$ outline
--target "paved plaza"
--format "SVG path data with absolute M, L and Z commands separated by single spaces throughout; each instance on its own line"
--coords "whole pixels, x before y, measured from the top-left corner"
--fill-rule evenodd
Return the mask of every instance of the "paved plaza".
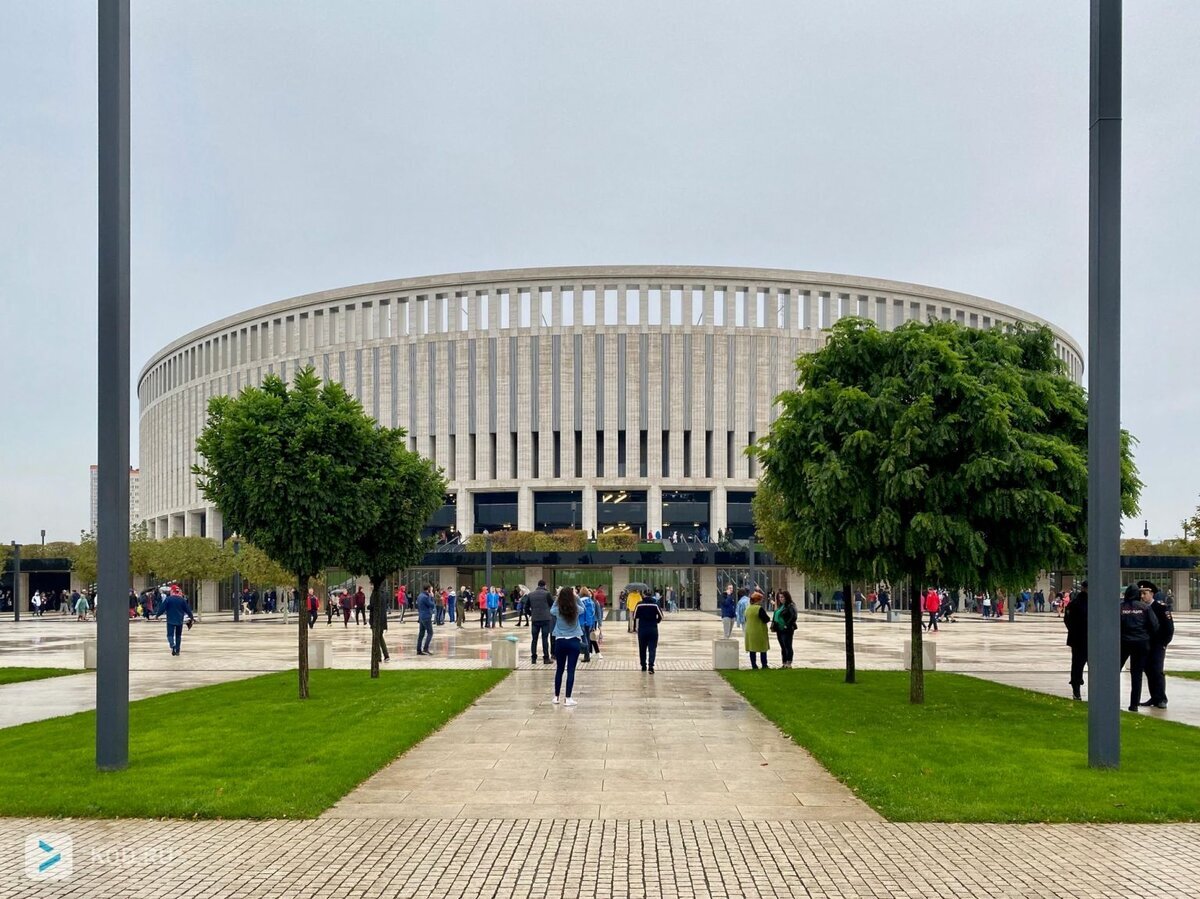
M 886 823 L 711 672 L 711 640 L 721 632 L 718 618 L 700 613 L 677 613 L 664 622 L 657 675 L 637 671 L 636 644 L 622 622 L 608 622 L 602 658 L 579 666 L 575 708 L 550 703 L 553 668 L 529 663 L 525 629 L 436 628 L 432 658 L 414 656 L 415 622 L 391 622 L 392 668 L 486 666 L 492 637 L 520 635 L 520 669 L 441 730 L 360 785 L 316 821 L 160 821 L 0 820 L 0 897 L 221 897 L 641 897 L 1061 897 L 1200 896 L 1200 825 L 964 825 Z M 162 623 L 131 624 L 131 688 L 134 698 L 293 667 L 296 629 L 279 614 L 241 623 L 213 616 L 185 635 L 181 657 L 168 655 Z M 937 634 L 938 667 L 1066 696 L 1067 651 L 1060 619 L 1048 614 L 992 623 L 966 617 Z M 0 664 L 78 667 L 96 626 L 48 617 L 19 623 L 0 618 Z M 0 687 L 0 727 L 92 707 L 95 674 L 85 674 Z M 907 624 L 865 615 L 855 626 L 859 667 L 900 669 Z M 809 613 L 801 617 L 797 663 L 836 667 L 842 662 L 842 618 Z M 26 844 L 42 836 L 56 845 L 71 838 L 73 871 L 67 880 L 39 882 L 26 876 Z M 337 668 L 366 668 L 370 657 L 367 627 L 327 625 L 322 617 L 313 636 L 330 641 Z M 1200 618 L 1183 615 L 1167 659 L 1171 669 L 1200 670 Z M 1170 679 L 1171 708 L 1148 713 L 1200 725 L 1200 683 Z

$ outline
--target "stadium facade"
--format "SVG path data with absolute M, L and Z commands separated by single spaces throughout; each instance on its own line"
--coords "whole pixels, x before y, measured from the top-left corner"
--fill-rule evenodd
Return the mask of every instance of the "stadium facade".
M 983 329 L 1019 323 L 1047 324 L 1071 378 L 1082 380 L 1080 346 L 1062 330 L 1022 310 L 968 294 L 878 279 L 787 270 L 691 266 L 596 266 L 489 271 L 410 278 L 322 291 L 249 309 L 182 336 L 152 356 L 139 375 L 141 512 L 152 536 L 226 536 L 220 513 L 201 498 L 190 470 L 210 397 L 234 393 L 272 373 L 288 378 L 309 365 L 323 378 L 341 381 L 380 424 L 406 428 L 410 447 L 436 460 L 449 480 L 447 503 L 429 525 L 437 533 L 576 528 L 598 533 L 615 530 L 683 538 L 750 538 L 753 528 L 749 510 L 758 472 L 743 450 L 770 428 L 777 394 L 794 385 L 794 358 L 823 346 L 826 329 L 845 315 L 865 316 L 887 330 L 911 320 L 941 319 Z M 688 572 L 690 583 L 713 582 L 710 572 Z M 699 588 L 706 607 L 716 590 Z

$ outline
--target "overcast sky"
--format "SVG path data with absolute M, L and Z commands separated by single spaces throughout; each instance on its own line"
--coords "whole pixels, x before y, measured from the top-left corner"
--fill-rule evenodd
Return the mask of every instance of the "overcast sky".
M 501 267 L 624 263 L 770 266 L 900 279 L 976 294 L 1037 313 L 1087 345 L 1088 2 L 941 2 L 620 2 L 268 2 L 264 0 L 132 0 L 132 370 L 135 375 L 156 350 L 195 327 L 258 304 L 327 288 L 400 277 Z M 96 457 L 96 49 L 94 1 L 0 2 L 0 373 L 5 390 L 0 458 L 0 539 L 76 539 L 89 522 L 88 467 Z M 1198 503 L 1200 410 L 1194 363 L 1199 320 L 1193 271 L 1200 239 L 1200 123 L 1200 5 L 1190 0 L 1125 3 L 1123 423 L 1142 441 L 1137 453 L 1151 538 L 1172 536 Z M 1124 529 L 1141 536 L 1141 518 Z

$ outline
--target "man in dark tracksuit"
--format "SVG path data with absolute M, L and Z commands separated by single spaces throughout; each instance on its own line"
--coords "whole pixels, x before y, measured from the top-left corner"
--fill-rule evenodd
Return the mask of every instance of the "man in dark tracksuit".
M 1130 660 L 1131 692 L 1128 710 L 1137 712 L 1140 703 L 1142 680 L 1150 648 L 1150 643 L 1158 628 L 1157 616 L 1147 603 L 1140 600 L 1141 589 L 1132 585 L 1126 588 L 1120 609 L 1121 667 Z
M 1169 605 L 1163 602 L 1156 586 L 1151 582 L 1143 580 L 1138 582 L 1142 601 L 1147 602 L 1158 620 L 1159 627 L 1151 639 L 1146 665 L 1146 674 L 1149 692 L 1149 699 L 1140 705 L 1147 706 L 1152 705 L 1157 708 L 1167 708 L 1164 667 L 1166 648 L 1173 638 L 1174 628 L 1173 618 Z
M 1067 631 L 1066 643 L 1071 649 L 1070 683 L 1074 700 L 1081 700 L 1081 687 L 1083 683 L 1083 669 L 1088 659 L 1088 603 L 1087 582 L 1083 581 L 1081 590 L 1075 594 L 1068 606 L 1063 618 Z
M 531 624 L 531 662 L 537 664 L 537 648 L 539 632 L 541 636 L 543 663 L 550 664 L 549 638 L 553 620 L 550 611 L 554 601 L 547 590 L 545 580 L 539 580 L 537 587 L 525 599 Z

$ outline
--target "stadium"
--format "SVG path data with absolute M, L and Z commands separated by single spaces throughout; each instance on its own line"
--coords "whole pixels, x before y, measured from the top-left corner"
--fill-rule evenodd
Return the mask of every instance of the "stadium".
M 617 584 L 625 578 L 672 585 L 682 606 L 713 608 L 722 583 L 747 579 L 803 595 L 803 577 L 755 556 L 750 507 L 758 472 L 743 450 L 771 427 L 775 396 L 794 384 L 793 359 L 822 347 L 827 329 L 842 316 L 865 316 L 887 330 L 909 320 L 948 320 L 983 329 L 1019 323 L 1048 325 L 1069 376 L 1082 380 L 1081 349 L 1067 333 L 1027 312 L 980 297 L 919 285 L 863 277 L 772 269 L 688 266 L 592 266 L 488 271 L 409 278 L 322 291 L 249 309 L 182 336 L 155 354 L 139 373 L 141 508 L 151 536 L 228 537 L 218 510 L 205 503 L 190 472 L 209 397 L 234 393 L 273 372 L 287 379 L 305 365 L 343 384 L 381 425 L 406 428 L 410 447 L 435 460 L 448 478 L 447 502 L 427 527 L 440 540 L 425 564 L 438 583 L 480 583 L 484 555 L 460 535 L 582 530 L 588 535 L 637 534 L 639 548 L 626 551 L 520 552 L 496 552 L 497 580 Z M 217 607 L 216 591 L 206 591 L 202 606 Z

